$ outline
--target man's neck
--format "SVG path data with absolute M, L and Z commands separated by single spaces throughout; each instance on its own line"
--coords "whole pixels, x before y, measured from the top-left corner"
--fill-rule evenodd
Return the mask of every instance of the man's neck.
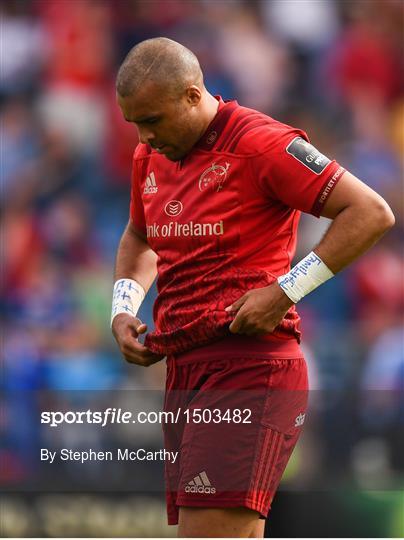
M 217 113 L 219 108 L 219 101 L 207 91 L 204 106 L 204 120 L 203 125 L 200 132 L 201 137 L 205 132 Z

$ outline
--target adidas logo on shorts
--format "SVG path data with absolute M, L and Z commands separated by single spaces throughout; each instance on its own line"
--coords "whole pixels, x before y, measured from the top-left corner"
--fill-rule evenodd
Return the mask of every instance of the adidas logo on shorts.
M 146 179 L 144 188 L 143 193 L 144 194 L 153 194 L 158 192 L 158 186 L 157 186 L 155 177 L 154 172 L 150 172 Z
M 186 493 L 212 494 L 216 493 L 216 488 L 212 487 L 210 482 L 205 471 L 203 471 L 196 476 L 186 485 L 185 490 Z

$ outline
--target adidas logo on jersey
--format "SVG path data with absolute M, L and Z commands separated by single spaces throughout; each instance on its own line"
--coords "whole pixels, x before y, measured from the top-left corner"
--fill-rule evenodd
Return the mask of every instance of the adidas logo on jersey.
M 208 494 L 212 494 L 216 493 L 216 488 L 212 487 L 210 482 L 205 471 L 203 471 L 196 476 L 187 484 L 185 488 L 185 492 L 190 493 Z
M 154 172 L 150 172 L 150 173 L 147 177 L 145 182 L 145 186 L 143 192 L 145 194 L 152 194 L 157 193 L 158 189 L 158 186 L 157 186 L 155 177 Z
M 295 422 L 295 427 L 299 427 L 302 426 L 305 420 L 305 414 L 301 413 L 296 417 Z

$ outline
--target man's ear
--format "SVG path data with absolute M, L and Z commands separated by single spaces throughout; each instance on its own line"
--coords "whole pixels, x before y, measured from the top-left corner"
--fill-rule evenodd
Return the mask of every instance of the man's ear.
M 202 97 L 202 93 L 200 88 L 195 85 L 191 85 L 193 86 L 189 86 L 186 90 L 186 94 L 188 103 L 193 106 L 197 106 L 200 102 Z

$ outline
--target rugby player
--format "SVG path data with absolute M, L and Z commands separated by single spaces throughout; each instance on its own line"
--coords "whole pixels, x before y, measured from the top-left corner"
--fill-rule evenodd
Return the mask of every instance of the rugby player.
M 117 252 L 111 328 L 126 361 L 146 367 L 167 357 L 166 409 L 187 408 L 228 410 L 231 417 L 235 408 L 252 411 L 253 421 L 234 430 L 231 421 L 181 422 L 164 428 L 166 448 L 180 450 L 179 463 L 166 465 L 168 523 L 179 524 L 179 537 L 263 537 L 264 525 L 276 489 L 301 431 L 306 414 L 308 382 L 305 362 L 300 347 L 299 319 L 295 304 L 370 248 L 394 223 L 394 216 L 384 200 L 352 174 L 311 145 L 305 132 L 281 123 L 264 114 L 210 94 L 204 86 L 202 71 L 195 55 L 184 46 L 164 37 L 139 42 L 127 55 L 117 75 L 117 99 L 125 119 L 136 126 L 140 141 L 133 158 L 130 217 Z M 333 220 L 321 242 L 292 269 L 298 223 L 301 211 Z M 137 338 L 148 329 L 136 316 L 139 306 L 157 274 L 158 295 L 154 308 L 155 330 L 146 335 L 144 345 Z

